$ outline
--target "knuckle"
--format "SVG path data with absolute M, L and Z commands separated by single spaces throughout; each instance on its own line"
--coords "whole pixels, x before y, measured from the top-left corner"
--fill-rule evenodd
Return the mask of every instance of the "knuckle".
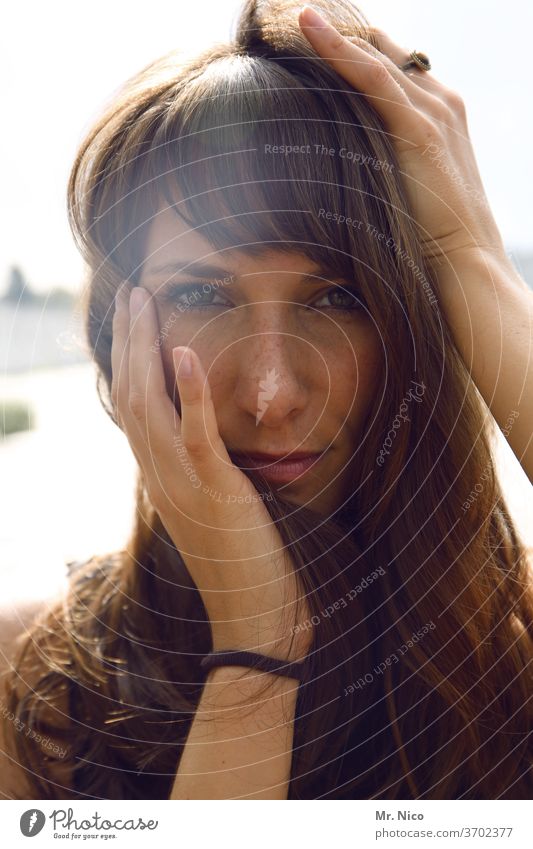
M 368 71 L 369 81 L 376 86 L 381 86 L 385 84 L 390 80 L 390 76 L 389 72 L 383 63 L 379 61 L 374 61 L 370 63 Z
M 340 33 L 336 32 L 330 36 L 329 46 L 334 50 L 338 50 L 342 49 L 346 42 L 346 39 Z
M 418 121 L 418 128 L 424 143 L 428 147 L 441 148 L 443 144 L 442 136 L 437 126 L 431 120 L 424 118 L 420 118 Z
M 195 387 L 193 388 L 188 388 L 186 393 L 180 393 L 180 399 L 182 407 L 187 407 L 192 410 L 196 408 L 202 401 L 202 390 Z
M 196 434 L 185 438 L 184 441 L 184 446 L 188 454 L 191 459 L 202 459 L 206 454 L 207 443 Z
M 445 92 L 445 100 L 448 106 L 452 111 L 460 113 L 460 114 L 465 113 L 465 104 L 463 99 L 459 93 L 454 90 L 448 89 Z
M 139 421 L 144 421 L 146 414 L 146 398 L 144 394 L 134 389 L 130 393 L 128 399 L 128 409 L 134 418 Z
M 432 107 L 432 115 L 433 119 L 439 123 L 449 123 L 451 116 L 451 111 L 447 105 L 444 102 L 440 101 Z

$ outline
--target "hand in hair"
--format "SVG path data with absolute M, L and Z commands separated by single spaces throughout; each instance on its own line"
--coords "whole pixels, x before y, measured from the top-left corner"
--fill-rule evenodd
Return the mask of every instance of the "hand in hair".
M 211 625 L 214 650 L 245 649 L 289 660 L 299 660 L 309 652 L 310 636 L 306 629 L 295 629 L 297 612 L 302 621 L 308 618 L 307 606 L 298 599 L 298 587 L 293 565 L 259 493 L 245 474 L 232 463 L 218 429 L 209 383 L 198 357 L 189 346 L 192 372 L 187 378 L 180 369 L 184 348 L 174 348 L 181 418 L 167 391 L 159 348 L 153 344 L 159 331 L 155 306 L 146 290 L 136 287 L 129 305 L 124 287 L 118 292 L 113 322 L 112 365 L 113 376 L 111 394 L 120 427 L 124 430 L 144 476 L 148 495 L 172 541 L 179 550 L 202 597 Z
M 533 443 L 530 436 L 533 416 L 533 362 L 530 355 L 533 294 L 506 254 L 503 242 L 485 195 L 469 135 L 463 99 L 424 70 L 403 71 L 399 66 L 405 63 L 409 54 L 379 29 L 370 28 L 367 38 L 345 36 L 306 6 L 299 16 L 300 28 L 315 50 L 344 79 L 367 98 L 383 120 L 395 151 L 424 256 L 437 281 L 438 297 L 460 353 L 476 385 L 528 476 L 533 482 Z M 509 429 L 509 416 L 516 423 Z
M 316 21 L 314 11 L 306 6 L 298 18 L 302 31 L 317 53 L 345 80 L 364 95 L 382 118 L 397 156 L 415 223 L 419 230 L 420 240 L 426 260 L 438 266 L 446 262 L 446 257 L 459 251 L 484 250 L 505 254 L 503 243 L 485 195 L 468 132 L 464 102 L 458 93 L 449 89 L 429 72 L 418 69 L 404 71 L 399 67 L 407 61 L 409 51 L 393 42 L 384 32 L 376 28 L 369 28 L 368 37 L 345 36 L 321 17 Z

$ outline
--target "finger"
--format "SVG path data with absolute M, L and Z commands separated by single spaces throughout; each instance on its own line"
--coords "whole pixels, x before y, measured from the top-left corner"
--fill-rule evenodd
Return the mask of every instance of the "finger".
M 127 437 L 130 447 L 139 466 L 142 470 L 142 455 L 139 444 L 139 437 L 136 427 L 132 428 L 128 415 L 129 379 L 129 328 L 130 324 L 129 309 L 129 290 L 126 284 L 123 284 L 118 291 L 115 300 L 115 310 L 113 318 L 113 333 L 111 353 L 112 369 L 112 378 L 111 395 L 116 422 Z
M 220 474 L 220 463 L 224 462 L 231 466 L 233 465 L 220 435 L 209 382 L 199 358 L 191 347 L 179 346 L 172 350 L 181 407 L 181 437 L 185 448 L 197 467 L 201 470 L 205 479 L 215 480 Z
M 353 44 L 368 53 L 383 65 L 391 76 L 408 96 L 413 108 L 431 118 L 441 122 L 447 123 L 449 116 L 446 100 L 446 89 L 434 79 L 434 91 L 432 92 L 423 80 L 427 73 L 419 69 L 415 71 L 402 71 L 393 60 L 362 38 L 355 37 L 350 39 Z M 405 52 L 401 61 L 407 61 L 407 56 Z
M 128 408 L 130 416 L 145 444 L 150 447 L 150 453 L 153 461 L 154 456 L 170 458 L 172 454 L 172 439 L 179 422 L 179 417 L 167 393 L 160 350 L 156 343 L 159 330 L 154 304 L 145 289 L 136 286 L 132 291 L 130 301 L 128 396 Z
M 115 297 L 115 307 L 112 324 L 112 338 L 111 355 L 112 375 L 111 396 L 115 417 L 118 425 L 122 430 L 123 426 L 122 413 L 126 408 L 128 393 L 129 334 L 129 291 L 125 282 L 119 289 Z
M 369 31 L 369 39 L 361 39 L 356 37 L 347 39 L 359 43 L 363 48 L 367 47 L 373 55 L 388 59 L 387 66 L 391 72 L 408 93 L 414 94 L 414 87 L 425 90 L 429 96 L 443 101 L 444 86 L 429 72 L 415 67 L 404 71 L 400 68 L 408 61 L 410 51 L 398 45 L 382 30 L 372 27 Z M 433 101 L 429 99 L 424 101 L 429 105 Z
M 159 329 L 157 317 L 153 301 L 142 287 L 135 287 L 130 298 L 128 383 L 127 410 L 125 416 L 129 441 L 143 473 L 149 498 L 162 517 L 166 510 L 183 512 L 176 502 L 177 494 L 182 491 L 177 479 L 181 469 L 185 481 L 185 471 L 183 465 L 176 462 L 175 439 L 180 427 L 179 416 L 166 390 L 160 348 L 156 344 Z M 171 469 L 172 477 L 172 492 L 169 491 L 168 476 Z
M 300 25 L 305 35 L 321 57 L 327 61 L 343 78 L 367 97 L 375 108 L 386 120 L 389 130 L 400 138 L 404 138 L 406 134 L 417 133 L 418 113 L 405 90 L 399 83 L 389 67 L 394 64 L 385 57 L 385 61 L 379 59 L 357 43 L 342 36 L 333 26 L 323 19 L 312 9 L 306 6 L 299 16 Z M 406 76 L 407 85 L 414 85 L 410 81 Z

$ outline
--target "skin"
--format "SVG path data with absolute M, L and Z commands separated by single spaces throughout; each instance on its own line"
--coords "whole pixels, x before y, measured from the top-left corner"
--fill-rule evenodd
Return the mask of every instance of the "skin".
M 141 466 L 150 498 L 195 581 L 209 615 L 215 646 L 220 649 L 243 648 L 290 659 L 304 657 L 311 640 L 307 629 L 291 641 L 291 613 L 300 594 L 289 556 L 264 504 L 249 478 L 231 460 L 232 451 L 287 453 L 297 450 L 324 453 L 312 470 L 289 484 L 273 484 L 290 500 L 326 514 L 343 503 L 349 492 L 368 408 L 379 382 L 381 349 L 378 333 L 363 305 L 347 290 L 326 277 L 302 254 L 283 255 L 269 249 L 261 259 L 246 257 L 242 250 L 216 252 L 197 230 L 191 230 L 173 209 L 164 204 L 154 218 L 147 238 L 146 258 L 139 281 L 128 300 L 126 286 L 118 294 L 113 322 L 112 395 L 119 421 Z M 275 390 L 258 422 L 258 394 L 269 374 L 275 374 Z M 203 261 L 225 268 L 218 275 L 191 280 L 191 263 Z M 188 378 L 177 369 L 185 351 L 190 352 L 194 369 Z M 177 263 L 178 273 L 159 272 L 155 268 Z M 301 618 L 309 619 L 305 600 Z M 175 286 L 181 282 L 188 287 L 177 292 Z
M 513 408 L 519 418 L 506 436 L 528 475 L 533 479 L 533 454 L 529 430 L 533 414 L 533 385 L 529 349 L 533 312 L 533 297 L 505 255 L 502 241 L 484 195 L 468 134 L 463 100 L 428 73 L 417 70 L 407 74 L 396 67 L 407 59 L 408 51 L 394 44 L 385 33 L 375 30 L 379 51 L 360 39 L 344 37 L 307 6 L 299 15 L 300 26 L 315 50 L 380 111 L 393 140 L 426 257 L 439 281 L 439 302 L 471 375 L 502 429 Z M 236 705 L 243 700 L 253 708 L 258 698 L 258 674 L 243 667 L 238 682 L 229 667 L 210 672 L 177 774 L 171 798 L 287 798 L 290 775 L 292 731 L 296 690 L 281 680 L 269 704 L 269 712 L 256 721 L 252 710 L 243 717 Z M 219 411 L 221 431 L 228 441 L 236 437 L 231 418 L 237 413 L 247 439 L 253 434 L 252 389 L 262 377 L 251 357 L 249 364 L 228 358 L 228 375 L 219 371 L 215 339 L 206 328 L 193 339 L 193 334 L 173 350 L 174 366 L 184 353 L 181 344 L 197 347 L 201 355 L 193 354 L 193 378 L 177 377 L 183 419 L 177 424 L 205 480 L 226 480 L 230 486 L 248 486 L 240 470 L 229 471 L 219 458 L 229 461 L 216 421 L 215 408 Z M 117 380 L 114 395 L 138 458 L 148 472 L 158 461 L 147 456 L 147 444 L 163 453 L 177 418 L 167 391 L 169 364 L 145 353 L 159 326 L 152 300 L 140 298 L 139 308 L 147 310 L 143 329 L 134 315 L 128 335 L 124 305 L 119 312 L 113 372 L 125 358 L 128 365 L 126 381 Z M 261 368 L 280 364 L 283 388 L 260 432 L 281 440 L 253 444 L 256 450 L 278 450 L 287 446 L 283 439 L 308 438 L 318 412 L 307 394 L 310 376 L 279 339 L 245 341 L 241 328 L 241 344 L 251 345 Z M 258 286 L 248 310 L 253 331 L 293 329 L 293 313 L 278 303 L 266 305 L 273 284 L 256 265 Z M 276 287 L 288 286 L 286 258 L 282 266 L 273 264 Z M 332 418 L 319 436 L 328 439 L 337 431 L 338 419 Z M 156 427 L 148 423 L 149 402 L 159 402 Z M 212 402 L 201 359 L 212 374 L 216 405 Z M 204 534 L 197 537 L 214 557 L 211 536 Z M 167 521 L 179 537 L 175 511 L 167 513 Z M 158 503 L 164 504 L 152 473 L 151 486 Z M 333 406 L 338 416 L 347 405 L 336 398 Z M 239 549 L 255 557 L 242 535 Z M 372 348 L 362 345 L 363 336 L 358 337 L 359 357 Z M 218 508 L 219 518 L 230 520 L 232 516 Z M 168 486 L 177 488 L 173 474 L 168 477 Z M 262 604 L 268 606 L 271 597 L 260 596 Z M 226 572 L 214 570 L 219 582 Z M 313 442 L 306 442 L 304 448 L 319 447 Z M 244 576 L 237 571 L 232 576 L 238 581 Z M 285 289 L 274 296 L 285 299 Z M 257 545 L 265 547 L 264 534 Z
M 293 483 L 273 485 L 289 500 L 311 507 L 325 515 L 342 504 L 349 491 L 366 415 L 378 382 L 381 352 L 379 336 L 368 313 L 361 307 L 350 312 L 333 307 L 351 301 L 350 295 L 330 296 L 336 281 L 327 278 L 306 256 L 268 252 L 261 258 L 252 258 L 237 250 L 216 252 L 199 230 L 192 230 L 172 208 L 162 206 L 150 227 L 146 250 L 146 259 L 139 282 L 154 298 L 159 327 L 168 329 L 160 348 L 165 378 L 171 393 L 176 381 L 172 350 L 177 346 L 192 346 L 209 380 L 219 432 L 229 452 L 244 451 L 280 454 L 294 451 L 327 452 L 314 468 Z M 208 262 L 226 269 L 233 280 L 218 275 L 207 293 L 202 288 L 204 280 L 193 277 L 187 269 L 190 261 Z M 260 383 L 274 370 L 276 391 L 260 421 L 256 424 Z M 170 294 L 168 286 L 178 283 L 194 283 L 201 291 Z M 173 262 L 179 266 L 178 273 L 153 272 L 154 267 Z M 314 272 L 318 275 L 311 286 L 300 278 Z
M 308 6 L 299 15 L 300 28 L 315 50 L 346 81 L 363 94 L 382 117 L 394 147 L 427 264 L 435 273 L 438 289 L 438 304 L 451 330 L 458 349 L 476 385 L 530 480 L 533 481 L 533 441 L 530 434 L 533 417 L 533 362 L 530 351 L 533 328 L 533 294 L 508 258 L 502 239 L 485 194 L 468 131 L 465 105 L 459 93 L 446 87 L 432 73 L 418 69 L 403 71 L 398 67 L 406 62 L 409 50 L 396 44 L 382 29 L 370 28 L 379 50 L 360 37 L 346 37 Z

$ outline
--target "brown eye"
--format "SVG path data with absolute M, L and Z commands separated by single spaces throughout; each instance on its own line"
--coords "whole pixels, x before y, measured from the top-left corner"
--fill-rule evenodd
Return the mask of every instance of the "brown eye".
M 200 310 L 212 307 L 227 306 L 226 302 L 222 300 L 216 301 L 215 299 L 220 297 L 219 293 L 207 281 L 203 284 L 191 283 L 187 283 L 170 285 L 162 291 L 161 297 L 165 303 L 174 302 L 177 307 L 184 310 Z
M 336 309 L 350 312 L 359 310 L 364 307 L 364 302 L 357 291 L 348 287 L 336 286 L 330 289 L 320 297 L 319 301 L 315 302 L 314 307 L 328 307 L 331 309 Z M 319 303 L 324 299 L 328 301 L 324 304 Z

